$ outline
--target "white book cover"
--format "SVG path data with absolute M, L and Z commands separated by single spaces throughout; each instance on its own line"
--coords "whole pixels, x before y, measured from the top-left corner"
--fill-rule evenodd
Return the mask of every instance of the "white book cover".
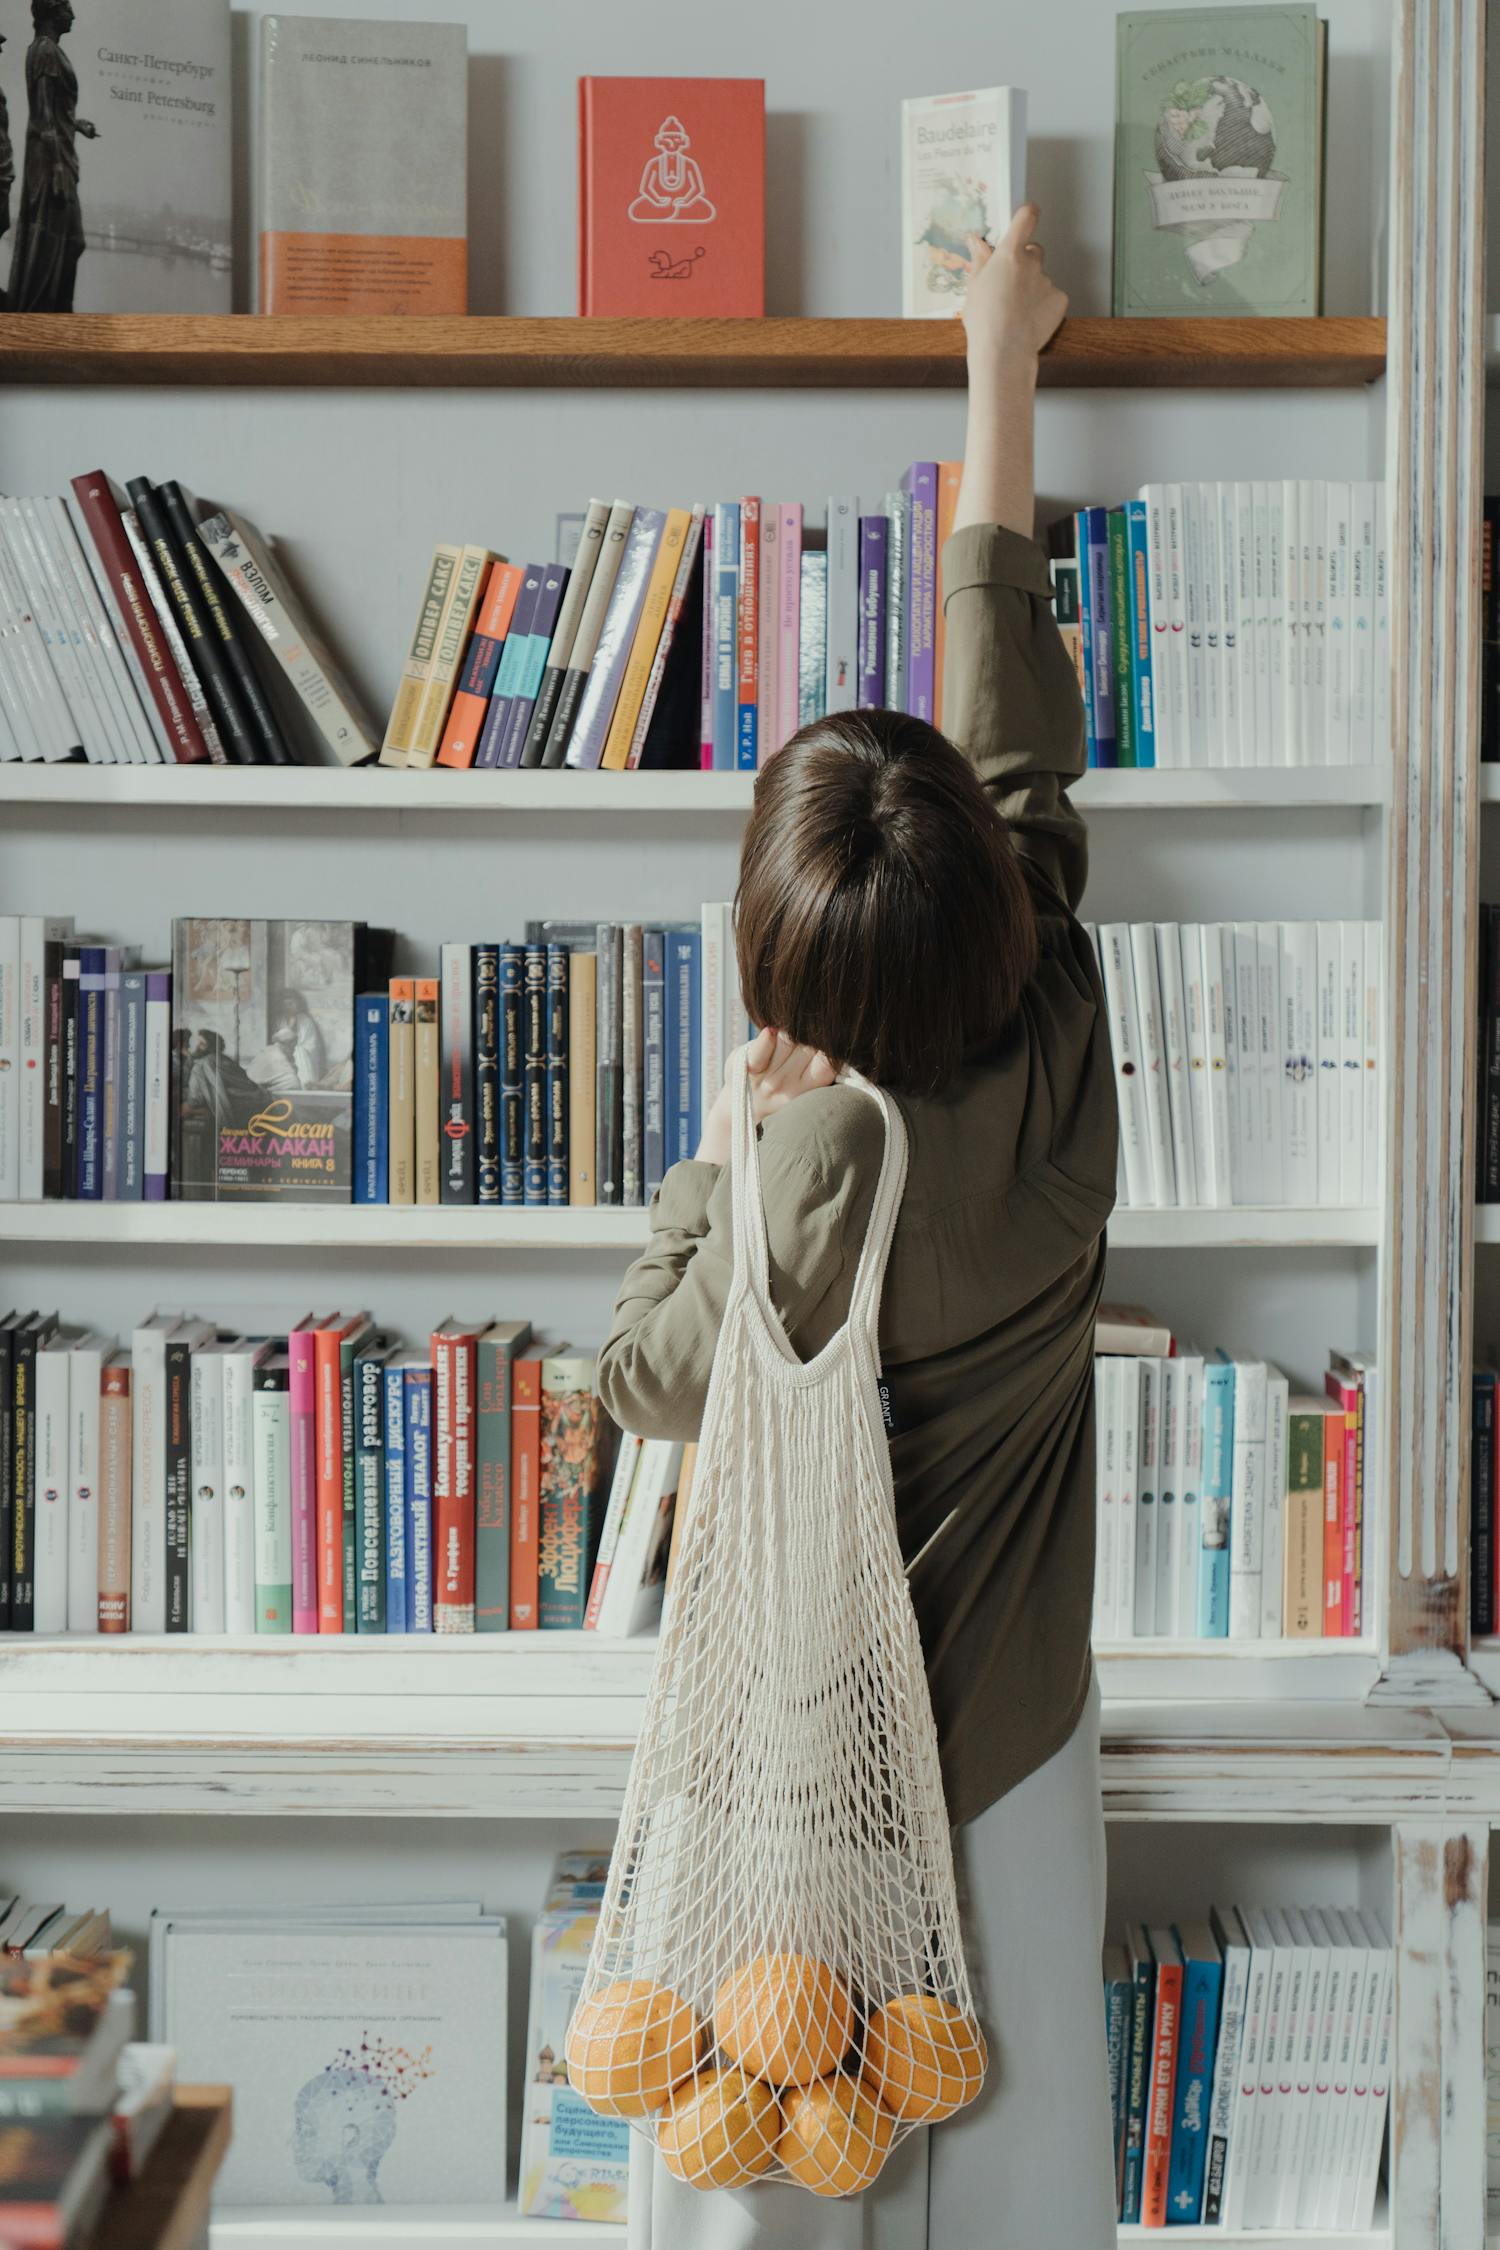
M 506 1940 L 503 1920 L 403 1925 L 312 1919 L 302 1928 L 176 1922 L 160 1936 L 159 2007 L 153 2008 L 153 2035 L 175 2047 L 181 2080 L 232 2085 L 238 2126 L 216 2182 L 216 2194 L 228 2207 L 282 2206 L 327 2209 L 374 2203 L 425 2211 L 448 2204 L 499 2205 L 506 2193 Z
M 1223 763 L 1233 766 L 1247 764 L 1241 732 L 1239 665 L 1240 631 L 1236 486 L 1228 480 L 1206 487 L 1215 509 L 1217 592 L 1219 647 L 1219 692 Z
M 72 934 L 73 917 L 20 917 L 17 1001 L 19 1093 L 18 1146 L 19 1197 L 23 1201 L 42 1201 L 44 1188 L 45 1074 L 45 946 Z
M 1362 1157 L 1363 1201 L 1373 1202 L 1381 1191 L 1383 1096 L 1381 1067 L 1383 983 L 1383 924 L 1368 920 L 1364 926 L 1363 948 L 1362 1067 Z
M 1201 1353 L 1191 1350 L 1179 1353 L 1174 1363 L 1178 1379 L 1176 1407 L 1176 1446 L 1179 1463 L 1177 1621 L 1178 1638 L 1196 1638 L 1197 1588 L 1201 1539 L 1201 1495 L 1204 1380 L 1204 1362 Z
M 1267 481 L 1268 622 L 1271 636 L 1269 680 L 1275 766 L 1282 767 L 1298 764 L 1296 696 L 1296 624 L 1297 578 L 1293 545 L 1295 538 L 1295 480 L 1275 479 Z
M 1207 1059 L 1206 1084 L 1207 1131 L 1195 1141 L 1195 1152 L 1208 1147 L 1212 1194 L 1208 1196 L 1200 1158 L 1200 1191 L 1213 1207 L 1228 1208 L 1236 1199 L 1238 1130 L 1235 1092 L 1230 1073 L 1229 1049 L 1233 981 L 1226 979 L 1224 927 L 1214 922 L 1199 926 L 1198 954 L 1202 986 Z M 1192 957 L 1184 939 L 1184 974 L 1191 975 Z
M 1304 647 L 1301 556 L 1301 486 L 1297 479 L 1285 479 L 1281 481 L 1280 548 L 1283 612 L 1283 657 L 1282 700 L 1285 751 L 1284 762 L 1291 766 L 1306 764 L 1303 723 Z
M 1239 1908 L 1238 1913 L 1251 1947 L 1243 2034 L 1229 2132 L 1221 2222 L 1226 2231 L 1245 2227 L 1264 2051 L 1267 2044 L 1270 2019 L 1274 1940 L 1265 1914 L 1258 1909 Z
M 1255 546 L 1252 484 L 1248 480 L 1235 483 L 1229 520 L 1232 529 L 1236 616 L 1235 674 L 1241 764 L 1250 767 L 1261 763 L 1256 678 Z
M 228 1344 L 223 1356 L 223 1468 L 224 1630 L 230 1634 L 253 1634 L 256 1629 L 255 1578 L 255 1502 L 254 1447 L 252 1431 L 253 1377 L 256 1365 L 270 1354 L 271 1344 L 240 1338 Z
M 1223 926 L 1226 984 L 1233 959 L 1231 1032 L 1237 1125 L 1238 1164 L 1235 1173 L 1235 1202 L 1257 1206 L 1266 1202 L 1258 1013 L 1260 995 L 1257 927 L 1253 922 Z
M 143 1117 L 144 1121 L 144 1177 L 148 1182 L 156 1178 L 166 1183 L 169 1172 L 171 1082 L 170 1078 L 172 998 L 151 998 L 149 980 L 145 1032 Z
M 1024 89 L 998 86 L 964 92 L 905 99 L 902 104 L 902 313 L 905 318 L 946 319 L 963 310 L 973 260 L 968 238 L 974 234 L 993 245 L 1005 232 L 1015 211 L 1025 200 L 1027 97 Z
M 1365 987 L 1365 924 L 1359 920 L 1341 923 L 1341 993 L 1340 1026 L 1341 1083 L 1340 1114 L 1340 1203 L 1346 1207 L 1360 1206 L 1366 1199 L 1364 1168 L 1364 1102 L 1363 1091 Z
M 18 500 L 0 497 L 0 525 L 14 583 L 25 611 L 35 622 L 43 644 L 43 656 L 56 695 L 58 721 L 64 738 L 83 751 L 88 763 L 102 762 L 98 723 L 85 688 L 77 650 L 60 614 Z
M 190 1528 L 191 1597 L 190 1630 L 196 1634 L 222 1634 L 225 1629 L 225 1552 L 223 1498 L 223 1391 L 224 1355 L 221 1347 L 212 1343 L 193 1350 L 190 1363 L 191 1477 Z
M 23 697 L 41 757 L 50 763 L 69 759 L 83 747 L 58 678 L 43 619 L 37 615 L 20 569 L 15 544 L 4 510 L 0 508 L 0 596 L 10 634 L 17 686 Z
M 1248 519 L 1249 557 L 1249 599 L 1252 624 L 1251 643 L 1252 696 L 1254 755 L 1250 762 L 1261 767 L 1274 762 L 1270 685 L 1268 520 L 1267 487 L 1263 481 L 1253 480 L 1240 488 L 1242 520 Z
M 288 1389 L 256 1389 L 251 1400 L 251 1429 L 253 1490 L 254 1572 L 257 1594 L 256 1631 L 277 1629 L 260 1621 L 260 1589 L 291 1587 L 293 1576 L 290 1481 L 290 1403 Z M 288 1615 L 279 1630 L 291 1631 L 291 1619 Z
M 830 496 L 827 505 L 827 587 L 826 610 L 825 707 L 827 713 L 854 709 L 858 697 L 859 530 L 860 504 L 858 497 Z
M 1209 1921 L 1224 1960 L 1218 2036 L 1208 2108 L 1204 2214 L 1222 2202 L 1242 2047 L 1246 2025 L 1251 1950 L 1237 1910 L 1213 1908 Z
M 1186 633 L 1188 726 L 1191 765 L 1199 767 L 1218 762 L 1218 747 L 1208 736 L 1208 666 L 1205 611 L 1205 573 L 1201 489 L 1196 483 L 1184 482 L 1180 487 Z
M 1188 1015 L 1183 979 L 1183 944 L 1181 927 L 1175 923 L 1158 923 L 1153 930 L 1160 1001 L 1161 1036 L 1177 1205 L 1191 1207 L 1203 1200 L 1199 1192 Z
M 1136 1638 L 1138 1631 L 1135 1616 L 1136 1567 L 1135 1560 L 1138 1537 L 1138 1487 L 1140 1423 L 1140 1360 L 1123 1358 L 1117 1361 L 1116 1408 L 1119 1426 L 1117 1483 L 1116 1568 L 1117 1631 L 1121 1638 Z
M 606 1637 L 626 1637 L 641 1629 L 642 1591 L 660 1531 L 663 1505 L 677 1489 L 684 1446 L 679 1442 L 652 1438 L 642 1443 L 640 1459 L 627 1496 L 609 1579 L 600 1608 L 597 1630 Z
M 1262 1550 L 1261 1638 L 1279 1639 L 1283 1631 L 1283 1590 L 1289 1441 L 1289 1380 L 1274 1367 L 1268 1367 L 1266 1387 L 1266 1442 L 1265 1517 Z
M 1327 530 L 1327 486 L 1322 480 L 1311 480 L 1303 486 L 1302 521 L 1306 642 L 1305 675 L 1306 763 L 1322 764 L 1330 762 L 1326 736 L 1328 583 Z
M 70 1429 L 69 1422 L 69 1380 L 72 1351 L 80 1332 L 59 1328 L 39 1346 L 35 1360 L 34 1451 L 33 1463 L 34 1525 L 32 1548 L 34 1616 L 33 1631 L 39 1636 L 66 1632 L 68 1606 Z
M 1376 699 L 1375 680 L 1376 644 L 1375 585 L 1377 534 L 1377 505 L 1384 493 L 1381 485 L 1364 480 L 1351 485 L 1350 625 L 1351 629 L 1349 695 L 1351 761 L 1365 765 L 1384 753 L 1376 741 Z
M 1177 1607 L 1180 1564 L 1180 1413 L 1181 1367 L 1176 1357 L 1154 1360 L 1158 1376 L 1157 1423 L 1159 1455 L 1157 1473 L 1156 1575 L 1152 1600 L 1153 1630 L 1157 1638 L 1175 1639 L 1179 1632 Z
M 1201 926 L 1195 923 L 1158 925 L 1165 1015 L 1170 1025 L 1173 1002 L 1167 997 L 1171 980 L 1166 954 L 1168 933 L 1176 929 L 1178 953 L 1176 989 L 1181 1004 L 1186 1065 L 1185 1083 L 1188 1115 L 1185 1138 L 1191 1150 L 1195 1202 L 1213 1207 L 1220 1199 L 1219 1157 L 1212 1127 L 1211 1062 Z M 1227 1180 L 1222 1191 L 1227 1202 Z
M 122 644 L 113 607 L 105 603 L 74 520 L 63 497 L 52 495 L 38 503 L 47 513 L 57 551 L 71 579 L 77 607 L 92 645 L 127 758 L 132 763 L 158 762 L 156 743 L 140 697 L 146 692 L 133 649 Z
M 1377 1933 L 1358 1909 L 1345 1909 L 1345 1921 L 1367 1941 L 1367 1972 L 1351 2067 L 1349 2090 L 1336 2172 L 1328 2183 L 1327 2226 L 1344 2226 L 1344 2212 L 1352 2210 L 1356 2198 L 1364 2136 L 1372 2096 L 1381 2026 L 1391 1975 L 1390 1947 L 1377 1939 Z
M 70 553 L 72 538 L 67 519 L 56 499 L 42 495 L 20 501 L 57 604 L 77 649 L 82 674 L 100 730 L 100 762 L 126 764 L 134 762 L 132 738 L 119 698 L 117 686 L 95 626 L 93 604 L 86 599 Z
M 600 1610 L 609 1580 L 633 1481 L 644 1441 L 629 1432 L 622 1432 L 619 1439 L 584 1619 L 585 1629 L 597 1630 Z
M 1153 682 L 1153 712 L 1157 768 L 1170 768 L 1182 763 L 1173 729 L 1173 700 L 1170 690 L 1171 660 L 1169 650 L 1172 629 L 1169 599 L 1169 559 L 1165 487 L 1157 482 L 1141 486 L 1139 496 L 1146 510 L 1148 572 L 1148 615 Z
M 1283 1199 L 1288 1205 L 1311 1208 L 1319 1201 L 1319 1084 L 1317 1022 L 1318 979 L 1318 925 L 1299 920 L 1278 925 L 1281 955 L 1279 976 Z
M 1098 1357 L 1094 1363 L 1096 1439 L 1096 1545 L 1093 1637 L 1101 1643 L 1121 1637 L 1118 1597 L 1118 1486 L 1120 1441 L 1119 1372 L 1122 1362 L 1116 1357 Z
M 1129 924 L 1121 923 L 1099 924 L 1098 937 L 1116 1079 L 1121 1142 L 1129 1206 L 1150 1207 L 1155 1200 L 1148 1105 L 1143 1073 Z
M 1281 925 L 1273 921 L 1256 924 L 1256 1034 L 1259 1051 L 1261 1200 L 1279 1206 L 1289 1200 L 1285 1190 L 1285 1147 L 1282 1092 L 1283 1076 L 1280 1013 L 1281 960 Z
M 1133 1635 L 1138 1638 L 1154 1637 L 1159 1631 L 1156 1616 L 1156 1597 L 1158 1573 L 1158 1547 L 1161 1536 L 1161 1361 L 1144 1357 L 1138 1361 L 1138 1417 L 1135 1522 L 1135 1564 L 1132 1609 Z
M 1148 1150 L 1152 1188 L 1150 1201 L 1159 1208 L 1174 1208 L 1178 1201 L 1168 1077 L 1169 1065 L 1163 1025 L 1155 923 L 1134 923 L 1127 925 L 1129 932 L 1148 1137 Z
M 104 567 L 74 496 L 70 493 L 61 497 L 80 557 L 91 578 L 99 604 L 118 653 L 129 674 L 136 698 L 136 730 L 138 762 L 147 763 L 174 762 L 174 750 L 146 681 L 145 674 L 126 625 L 119 597 Z
M 0 914 L 0 1201 L 16 1201 L 20 1193 L 20 1016 L 21 950 L 20 917 Z
M 166 1612 L 165 1559 L 165 1460 L 164 1435 L 166 1404 L 165 1348 L 168 1334 L 182 1316 L 160 1312 L 132 1332 L 132 1498 L 131 1521 L 131 1628 L 138 1634 L 165 1632 Z
M 1286 1910 L 1305 1957 L 1300 2006 L 1290 2026 L 1290 2051 L 1279 2092 L 1281 2109 L 1272 2150 L 1273 2203 L 1268 2224 L 1295 2228 L 1300 2175 L 1310 2110 L 1318 2044 L 1323 2025 L 1323 2000 L 1331 1958 L 1321 1918 L 1313 1911 Z
M 1183 514 L 1183 486 L 1170 483 L 1163 488 L 1167 539 L 1167 586 L 1169 626 L 1167 637 L 1167 698 L 1169 706 L 1169 733 L 1175 767 L 1188 767 L 1196 762 L 1190 711 L 1188 629 L 1185 540 Z
M 1262 1922 L 1268 1930 L 1272 1945 L 1270 1973 L 1243 2212 L 1239 2222 L 1247 2232 L 1264 2227 L 1275 2204 L 1276 2184 L 1269 2166 L 1280 2106 L 1280 2080 L 1286 2058 L 1284 2050 L 1292 2000 L 1296 1946 L 1284 1914 L 1274 1906 L 1252 1922 L 1253 1936 Z
M 1346 2146 L 1346 2162 L 1338 2223 L 1355 2232 L 1371 2228 L 1391 2090 L 1395 1999 L 1394 1957 L 1385 1933 L 1373 1915 L 1362 1909 L 1358 1915 L 1368 1938 L 1380 1953 L 1380 1986 L 1374 2021 L 1374 2044 L 1363 2108 L 1357 2157 L 1353 2149 L 1353 2134 Z
M 1221 767 L 1236 763 L 1226 724 L 1224 674 L 1222 562 L 1222 535 L 1220 519 L 1220 486 L 1209 481 L 1197 484 L 1197 516 L 1202 602 L 1204 747 L 1205 763 Z
M 98 1627 L 100 1434 L 100 1397 L 103 1363 L 115 1351 L 115 1340 L 90 1333 L 75 1345 L 69 1361 L 68 1432 L 68 1546 L 66 1570 L 66 1622 L 69 1632 L 95 1633 Z
M 1257 703 L 1262 755 L 1258 762 L 1278 767 L 1287 764 L 1283 695 L 1285 631 L 1280 481 L 1260 481 L 1253 483 L 1256 551 L 1256 589 L 1257 621 L 1260 643 L 1257 653 Z
M 1326 536 L 1326 596 L 1324 734 L 1326 759 L 1331 765 L 1351 763 L 1350 673 L 1352 625 L 1351 573 L 1352 555 L 1351 484 L 1336 479 L 1325 486 Z
M 1347 2003 L 1354 1960 L 1342 1923 L 1337 1914 L 1313 1911 L 1308 1915 L 1330 1948 L 1313 2082 L 1297 2182 L 1294 2224 L 1303 2231 L 1315 2224 L 1321 2184 L 1324 2152 L 1340 2040 L 1345 2024 Z
M 1234 1364 L 1234 1400 L 1231 1462 L 1229 1638 L 1238 1640 L 1255 1639 L 1260 1635 L 1265 1504 L 1266 1442 L 1266 1366 L 1262 1362 L 1237 1359 Z
M 61 570 L 48 527 L 41 522 L 35 499 L 12 498 L 4 502 L 19 544 L 18 553 L 40 609 L 43 604 L 58 645 L 60 674 L 83 739 L 85 754 L 91 763 L 112 764 L 120 761 L 114 732 L 71 589 Z
M 1366 2071 L 1373 2052 L 1373 2018 L 1381 1971 L 1378 1951 L 1369 1946 L 1362 1927 L 1349 1910 L 1324 1910 L 1330 1924 L 1343 1930 L 1351 1953 L 1326 2123 L 1313 2227 L 1330 2229 L 1337 2223 L 1344 2152 L 1362 2051 Z
M 1322 920 L 1315 925 L 1316 985 L 1315 1009 L 1317 1076 L 1317 1200 L 1322 1207 L 1340 1206 L 1343 1199 L 1341 1132 L 1342 1059 L 1341 1052 L 1341 924 Z

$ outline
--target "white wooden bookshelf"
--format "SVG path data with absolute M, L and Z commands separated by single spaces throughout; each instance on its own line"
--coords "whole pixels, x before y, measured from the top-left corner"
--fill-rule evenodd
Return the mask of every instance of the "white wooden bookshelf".
M 431 2250 L 551 2250 L 576 2243 L 583 2250 L 599 2250 L 608 2243 L 621 2250 L 626 2232 L 620 2225 L 521 2217 L 512 2201 L 497 2210 L 463 2206 L 437 2207 L 424 2211 L 363 2207 L 345 2212 L 298 2209 L 231 2210 L 214 2214 L 209 2233 L 210 2250 Z M 1380 2238 L 1319 2238 L 1349 2250 Z

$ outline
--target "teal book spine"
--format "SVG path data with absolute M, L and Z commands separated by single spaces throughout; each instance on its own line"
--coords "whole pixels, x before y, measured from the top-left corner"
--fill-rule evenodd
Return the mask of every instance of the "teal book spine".
M 1200 1532 L 1197 1629 L 1201 1638 L 1223 1638 L 1228 1636 L 1230 1576 L 1230 1531 L 1234 1413 L 1234 1366 L 1221 1352 L 1204 1365 L 1203 1450 L 1200 1492 Z
M 1143 500 L 1128 501 L 1124 510 L 1127 551 L 1129 650 L 1135 764 L 1139 769 L 1156 767 L 1155 710 L 1149 594 L 1150 581 L 1147 508 Z
M 1116 757 L 1119 768 L 1135 768 L 1139 762 L 1137 755 L 1130 624 L 1130 601 L 1126 519 L 1123 507 L 1109 510 L 1106 520 L 1110 614 L 1110 642 L 1116 734 Z
M 1198 2225 L 1204 2196 L 1209 2104 L 1218 2030 L 1223 1974 L 1222 1959 L 1189 1956 L 1184 1946 L 1185 1964 L 1169 2165 L 1166 2222 L 1168 2226 Z

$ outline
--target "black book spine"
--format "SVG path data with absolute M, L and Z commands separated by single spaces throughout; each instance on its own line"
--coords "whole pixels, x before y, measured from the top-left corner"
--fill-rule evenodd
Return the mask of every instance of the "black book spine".
M 524 1197 L 526 1207 L 547 1204 L 547 1140 L 546 1117 L 547 1043 L 547 950 L 541 946 L 526 946 L 524 957 L 523 1021 Z
M 169 1337 L 165 1349 L 166 1398 L 164 1459 L 165 1481 L 165 1554 L 166 1632 L 187 1633 L 190 1629 L 190 1561 L 191 1447 L 190 1394 L 191 1350 L 187 1340 Z
M 441 949 L 440 1030 L 440 1134 L 441 1138 L 440 1199 L 444 1205 L 472 1205 L 475 1199 L 474 1141 L 473 1002 L 472 948 L 465 944 L 444 944 Z
M 76 1199 L 78 1190 L 79 1116 L 80 1072 L 79 1035 L 80 1022 L 79 997 L 80 954 L 76 948 L 65 948 L 60 1030 L 61 1052 L 61 1194 L 68 1199 Z
M 35 1576 L 35 1469 L 36 1447 L 35 1412 L 36 1357 L 39 1343 L 54 1323 L 31 1323 L 16 1333 L 14 1349 L 12 1458 L 14 1499 L 11 1556 L 11 1597 L 10 1630 L 25 1632 L 34 1630 Z
M 222 737 L 226 751 L 236 763 L 257 764 L 257 743 L 236 693 L 220 645 L 187 562 L 179 553 L 158 494 L 148 480 L 139 478 L 130 481 L 128 492 L 146 541 L 175 608 L 188 653 Z
M 1481 1200 L 1488 1202 L 1500 1201 L 1500 912 L 1491 910 L 1483 933 L 1485 957 L 1482 966 L 1482 982 L 1485 995 L 1485 1101 L 1484 1124 L 1485 1167 Z
M 548 667 L 544 671 L 521 753 L 520 763 L 523 768 L 535 768 L 544 765 L 552 723 L 556 715 L 565 675 L 563 667 Z
M 44 944 L 43 1033 L 43 1195 L 49 1201 L 63 1196 L 63 1066 L 62 1027 L 64 943 L 54 938 Z
M 547 946 L 546 1097 L 547 1171 L 547 1203 L 552 1206 L 567 1206 L 569 1197 L 569 952 L 565 944 L 555 943 Z
M 10 1630 L 12 1614 L 12 1556 L 14 1544 L 15 1501 L 14 1423 L 15 1418 L 14 1365 L 15 1327 L 8 1324 L 0 1330 L 0 1630 Z
M 491 943 L 474 946 L 474 1108 L 476 1201 L 482 1205 L 498 1205 L 502 1200 L 499 1085 L 500 1042 L 499 1021 L 499 947 Z
M 1483 1369 L 1474 1375 L 1472 1385 L 1471 1522 L 1471 1629 L 1475 1636 L 1492 1634 L 1495 1629 L 1494 1540 L 1496 1377 Z
M 521 1206 L 525 1200 L 524 977 L 525 949 L 509 943 L 500 949 L 500 1081 L 501 1200 L 505 1206 Z
M 570 667 L 562 676 L 541 762 L 546 768 L 561 768 L 565 762 L 566 752 L 588 677 L 588 670 Z
M 238 602 L 230 592 L 217 563 L 199 538 L 196 525 L 181 487 L 172 479 L 157 487 L 172 538 L 192 576 L 253 734 L 266 764 L 287 765 L 295 763 L 235 621 Z

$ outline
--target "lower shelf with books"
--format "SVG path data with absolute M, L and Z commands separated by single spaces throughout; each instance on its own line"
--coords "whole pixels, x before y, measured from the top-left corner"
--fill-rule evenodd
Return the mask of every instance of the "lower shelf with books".
M 1307 2245 L 1310 2250 L 1388 2250 L 1393 2240 L 1387 2200 L 1383 2193 L 1377 2199 L 1370 2228 L 1354 2232 L 1332 2231 L 1227 2230 L 1218 2226 L 1173 2226 L 1165 2238 L 1175 2245 L 1212 2244 L 1224 2250 L 1296 2250 L 1296 2246 Z M 1161 2241 L 1161 2230 L 1132 2224 L 1119 2226 L 1118 2237 L 1120 2245 Z

